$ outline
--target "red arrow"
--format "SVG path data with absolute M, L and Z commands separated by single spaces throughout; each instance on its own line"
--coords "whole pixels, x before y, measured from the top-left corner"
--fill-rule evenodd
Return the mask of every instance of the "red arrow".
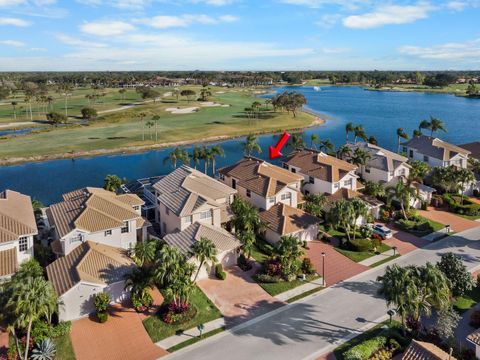
M 290 137 L 290 134 L 286 132 L 284 132 L 282 136 L 277 143 L 275 147 L 270 146 L 269 149 L 269 155 L 270 159 L 273 159 L 277 157 L 282 156 L 282 154 L 280 151 L 282 148 L 286 143 Z

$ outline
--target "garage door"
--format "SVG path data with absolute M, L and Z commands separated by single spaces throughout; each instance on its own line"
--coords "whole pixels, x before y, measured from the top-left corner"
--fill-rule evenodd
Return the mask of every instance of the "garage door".
M 237 251 L 235 250 L 230 250 L 232 251 L 225 252 L 221 254 L 221 258 L 220 260 L 222 264 L 223 267 L 226 268 L 234 266 L 237 264 Z

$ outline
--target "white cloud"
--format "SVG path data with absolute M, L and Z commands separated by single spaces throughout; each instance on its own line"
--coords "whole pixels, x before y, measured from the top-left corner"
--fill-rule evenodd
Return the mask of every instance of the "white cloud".
M 88 22 L 80 26 L 81 31 L 87 34 L 105 37 L 119 35 L 135 30 L 134 26 L 128 23 L 121 21 L 100 21 L 98 22 Z
M 338 14 L 324 14 L 315 24 L 317 25 L 326 28 L 330 28 L 334 26 L 342 17 L 342 15 Z
M 138 9 L 142 9 L 150 3 L 150 0 L 76 0 L 78 3 L 89 6 L 98 6 L 105 5 L 121 9 L 131 9 L 135 10 Z
M 216 24 L 223 22 L 233 22 L 238 20 L 238 18 L 234 16 L 230 15 L 224 15 L 217 18 L 208 15 L 200 14 L 185 14 L 183 15 L 175 16 L 161 15 L 150 18 L 137 19 L 136 22 L 159 29 L 164 29 L 176 27 L 186 27 L 195 24 L 211 25 Z
M 21 27 L 26 27 L 32 24 L 31 23 L 31 22 L 21 19 L 17 18 L 1 17 L 0 18 L 0 25 L 7 25 Z
M 192 2 L 197 3 L 202 3 L 213 6 L 224 6 L 232 4 L 235 1 L 233 0 L 195 0 Z
M 68 45 L 81 47 L 86 48 L 102 48 L 107 47 L 107 45 L 102 43 L 87 41 L 83 40 L 63 34 L 59 34 L 55 36 L 63 43 Z
M 354 10 L 358 9 L 361 5 L 367 5 L 371 3 L 371 0 L 280 0 L 280 2 L 286 4 L 304 6 L 312 8 L 320 8 L 325 6 L 332 5 L 338 6 L 350 10 Z
M 463 1 L 451 1 L 447 3 L 447 8 L 457 11 L 461 11 L 465 9 L 468 5 L 467 2 Z
M 470 41 L 454 43 L 448 43 L 432 46 L 433 47 L 404 46 L 399 49 L 399 52 L 403 54 L 422 59 L 450 61 L 462 61 L 470 63 L 480 63 L 480 39 Z
M 25 43 L 19 41 L 13 40 L 0 40 L 0 45 L 4 45 L 16 47 L 21 47 L 25 46 Z
M 368 29 L 393 24 L 404 24 L 414 22 L 428 17 L 428 13 L 434 9 L 433 7 L 426 3 L 419 3 L 415 5 L 405 5 L 407 6 L 391 5 L 381 6 L 375 10 L 375 11 L 359 15 L 355 15 L 349 16 L 343 19 L 344 26 L 357 29 Z
M 350 51 L 350 48 L 342 47 L 337 47 L 333 48 L 325 48 L 321 49 L 321 52 L 325 54 L 332 55 L 337 54 L 341 54 L 346 53 Z
M 19 5 L 26 3 L 26 0 L 0 0 L 0 7 L 11 7 Z

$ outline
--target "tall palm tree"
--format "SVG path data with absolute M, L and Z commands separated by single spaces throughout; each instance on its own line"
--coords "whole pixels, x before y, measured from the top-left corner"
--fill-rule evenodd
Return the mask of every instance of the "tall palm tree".
M 151 129 L 154 125 L 155 127 L 155 122 L 151 121 L 147 121 L 145 125 L 146 125 L 149 130 L 150 138 L 150 140 L 153 140 L 153 137 L 151 131 Z
M 418 130 L 421 132 L 419 133 L 421 133 L 423 129 L 430 129 L 431 125 L 429 121 L 425 120 L 422 120 L 419 124 Z
M 311 134 L 310 139 L 310 146 L 311 148 L 315 148 L 316 150 L 316 143 L 317 143 L 319 139 L 318 135 L 314 134 Z
M 461 169 L 456 169 L 455 174 L 455 178 L 460 186 L 461 200 L 461 204 L 462 206 L 464 202 L 464 198 L 463 193 L 464 192 L 467 185 L 472 185 L 470 184 L 475 183 L 475 177 L 474 173 L 470 170 L 465 168 L 459 168 Z
M 212 261 L 212 267 L 216 260 L 217 250 L 213 242 L 209 239 L 205 237 L 201 237 L 201 239 L 193 244 L 192 249 L 193 256 L 199 261 L 199 266 L 195 276 L 194 281 L 195 282 L 203 265 L 207 261 Z
M 255 242 L 256 240 L 255 233 L 252 231 L 245 231 L 236 234 L 238 238 L 242 244 L 242 248 L 243 252 L 247 257 L 249 259 L 251 258 L 251 254 L 254 249 Z
M 258 210 L 249 204 L 249 203 L 237 196 L 236 196 L 231 204 L 231 208 L 234 214 L 232 221 L 236 233 L 246 232 L 250 231 L 254 233 L 261 228 L 262 228 L 262 224 L 258 215 Z
M 177 166 L 177 162 L 180 161 L 184 164 L 188 164 L 189 160 L 189 156 L 187 151 L 181 148 L 176 147 L 172 152 L 170 152 L 168 156 L 164 158 L 164 163 L 170 162 L 174 170 Z
M 139 118 L 142 125 L 142 141 L 145 141 L 145 124 L 144 119 L 147 115 L 147 113 L 145 112 L 141 112 L 135 116 Z
M 433 117 L 431 117 L 430 124 L 431 136 L 433 136 L 434 132 L 439 131 L 447 132 L 446 127 L 445 129 L 443 121 L 437 118 Z
M 415 138 L 422 136 L 422 134 L 421 130 L 415 129 L 414 128 L 412 135 Z
M 334 145 L 330 140 L 331 139 L 326 139 L 321 141 L 320 140 L 320 144 L 319 148 L 320 150 L 325 152 L 326 153 L 329 151 L 334 151 L 335 146 Z
M 197 169 L 197 167 L 200 163 L 200 160 L 204 159 L 203 150 L 203 148 L 195 146 L 194 145 L 193 151 L 191 157 L 192 160 L 194 165 L 194 168 Z
M 215 175 L 216 167 L 216 156 L 226 157 L 225 156 L 225 152 L 221 146 L 219 145 L 214 145 L 210 150 L 212 157 L 212 169 L 213 175 Z
M 290 235 L 286 235 L 281 237 L 279 242 L 277 246 L 277 250 L 282 266 L 281 265 L 283 275 L 288 278 L 292 275 L 296 274 L 298 263 L 298 259 L 303 255 L 303 251 L 300 245 L 300 243 L 297 237 Z
M 363 127 L 364 126 L 359 125 L 354 127 L 354 143 L 356 143 L 358 138 L 365 140 L 367 139 L 367 136 Z
M 355 241 L 356 236 L 356 232 L 359 220 L 363 218 L 364 219 L 368 216 L 369 210 L 368 206 L 364 201 L 359 198 L 355 198 L 350 201 L 350 205 L 352 209 L 353 215 L 353 221 L 352 225 L 353 235 L 353 241 Z
M 70 84 L 66 83 L 62 83 L 58 88 L 57 91 L 61 93 L 64 97 L 64 102 L 65 116 L 68 117 L 68 97 L 71 96 L 71 92 L 73 89 L 73 88 Z
M 363 175 L 363 169 L 368 163 L 371 157 L 366 151 L 360 148 L 356 148 L 353 153 L 349 161 L 360 168 L 360 171 Z
M 345 144 L 341 146 L 340 147 L 337 151 L 337 157 L 344 160 L 347 158 L 351 157 L 352 153 L 352 149 L 347 145 Z
M 157 246 L 155 241 L 147 241 L 143 242 L 139 242 L 135 245 L 134 252 L 134 257 L 136 262 L 138 266 L 142 266 L 146 263 L 150 263 L 154 261 L 156 253 Z
M 397 149 L 397 153 L 400 153 L 400 149 L 401 139 L 408 139 L 409 137 L 407 133 L 402 129 L 404 128 L 398 128 L 396 132 L 397 136 L 397 141 L 398 145 Z
M 257 141 L 257 137 L 252 134 L 247 136 L 243 145 L 245 155 L 250 156 L 254 152 L 258 153 L 259 154 L 263 151 Z
M 157 254 L 155 263 L 153 276 L 156 282 L 165 286 L 173 282 L 174 279 L 181 273 L 183 264 L 185 261 L 184 256 L 181 254 L 179 249 L 168 245 L 164 245 Z
M 155 114 L 152 118 L 152 119 L 155 123 L 155 141 L 158 142 L 158 121 L 160 120 L 160 116 L 157 114 Z
M 346 137 L 346 143 L 348 143 L 349 139 L 349 133 L 354 132 L 355 127 L 354 127 L 353 123 L 349 122 L 350 123 L 347 123 L 345 127 Z
M 18 102 L 14 101 L 12 101 L 11 104 L 13 108 L 14 121 L 15 119 L 16 121 L 16 107 L 18 104 Z
M 304 148 L 305 146 L 305 144 L 303 138 L 303 134 L 301 133 L 295 133 L 291 135 L 288 145 L 290 147 L 294 150 L 300 150 Z
M 405 220 L 409 220 L 406 211 L 408 211 L 410 207 L 410 201 L 418 197 L 416 190 L 407 184 L 402 181 L 398 181 L 398 182 L 395 186 L 391 186 L 386 188 L 386 192 L 388 201 L 391 202 L 393 199 L 399 201 L 402 213 Z
M 214 156 L 211 148 L 209 148 L 205 146 L 203 146 L 202 151 L 202 159 L 204 162 L 204 173 L 207 174 L 210 163 L 212 163 Z

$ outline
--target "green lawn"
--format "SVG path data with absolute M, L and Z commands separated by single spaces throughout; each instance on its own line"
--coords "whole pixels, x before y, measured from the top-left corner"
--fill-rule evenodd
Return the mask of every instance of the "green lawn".
M 191 345 L 195 343 L 210 337 L 222 332 L 225 331 L 225 327 L 220 327 L 222 328 L 219 328 L 203 334 L 202 337 L 196 337 L 192 338 L 174 346 L 167 349 L 167 351 L 171 353 L 179 350 L 183 348 Z
M 432 228 L 434 230 L 431 232 L 435 232 L 440 230 L 444 228 L 445 228 L 445 224 L 440 223 L 426 218 L 421 216 L 418 217 L 428 222 Z
M 148 318 L 143 321 L 145 327 L 153 342 L 157 342 L 161 340 L 174 335 L 178 332 L 187 330 L 195 327 L 200 324 L 204 324 L 221 317 L 221 313 L 199 288 L 196 287 L 190 298 L 190 304 L 197 309 L 197 313 L 195 317 L 185 323 L 176 325 L 170 325 L 163 322 L 159 315 L 155 315 Z
M 302 281 L 299 279 L 294 280 L 289 282 L 285 281 L 276 283 L 258 283 L 264 290 L 272 296 L 275 296 L 282 293 L 295 288 L 304 284 L 307 282 L 320 278 L 318 275 L 309 275 L 306 277 L 306 281 Z
M 255 244 L 252 251 L 251 256 L 254 259 L 258 262 L 261 263 L 270 258 L 270 256 L 264 252 Z M 257 241 L 259 241 L 258 238 Z
M 480 215 L 475 216 L 459 214 L 457 213 L 453 213 L 456 215 L 469 220 L 475 221 L 480 219 Z
M 68 334 L 54 339 L 53 340 L 56 346 L 56 350 L 57 350 L 55 359 L 58 360 L 74 360 L 76 359 L 71 341 L 70 336 L 70 334 Z
M 340 253 L 349 258 L 355 262 L 360 262 L 375 255 L 377 255 L 372 251 L 366 251 L 362 252 L 343 249 L 339 247 L 334 247 L 336 251 L 340 252 Z M 391 249 L 391 247 L 383 243 L 381 243 L 380 247 L 376 250 L 380 253 L 382 253 Z
M 454 309 L 461 313 L 466 311 L 468 310 L 476 304 L 480 302 L 480 286 L 477 286 L 469 292 L 468 293 L 456 298 L 453 304 Z

